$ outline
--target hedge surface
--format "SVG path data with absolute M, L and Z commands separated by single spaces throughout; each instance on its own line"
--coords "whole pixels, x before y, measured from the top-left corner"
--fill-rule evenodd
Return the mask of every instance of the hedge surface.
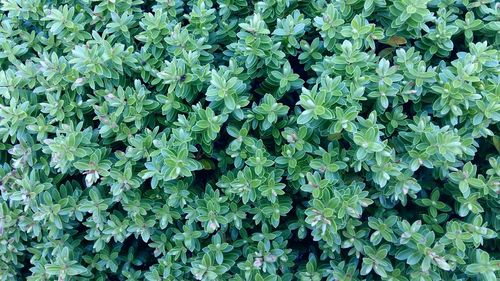
M 312 280 L 389 280 L 393 281 L 476 280 L 496 281 L 500 276 L 500 152 L 500 5 L 491 0 L 156 0 L 0 0 L 0 280 L 254 280 L 259 281 Z

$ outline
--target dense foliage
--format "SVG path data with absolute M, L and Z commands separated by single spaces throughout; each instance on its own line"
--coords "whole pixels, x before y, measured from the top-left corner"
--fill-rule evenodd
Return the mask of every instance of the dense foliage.
M 139 0 L 0 0 L 0 280 L 254 280 L 258 281 L 303 280 L 389 280 L 393 281 L 470 280 L 496 281 L 500 276 L 500 136 L 500 5 L 493 0 Z

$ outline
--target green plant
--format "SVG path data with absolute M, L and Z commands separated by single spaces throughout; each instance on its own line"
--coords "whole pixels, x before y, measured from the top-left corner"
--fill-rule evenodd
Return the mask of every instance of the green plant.
M 500 124 L 500 5 L 492 0 L 310 0 L 0 0 L 0 38 L 0 280 L 229 280 L 234 281 L 407 280 L 497 280 L 500 276 Z

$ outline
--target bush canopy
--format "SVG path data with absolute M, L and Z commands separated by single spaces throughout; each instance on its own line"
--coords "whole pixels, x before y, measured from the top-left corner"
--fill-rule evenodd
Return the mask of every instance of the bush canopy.
M 0 280 L 110 280 L 347 281 L 376 280 L 399 281 L 471 280 L 496 281 L 500 276 L 500 82 L 500 4 L 489 0 L 0 0 Z

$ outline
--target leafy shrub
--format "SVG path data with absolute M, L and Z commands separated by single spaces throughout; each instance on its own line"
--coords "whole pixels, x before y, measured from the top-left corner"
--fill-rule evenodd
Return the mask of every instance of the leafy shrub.
M 497 234 L 500 229 L 500 66 L 500 5 L 492 0 L 347 0 L 343 1 L 307 0 L 1 0 L 0 59 L 0 280 L 346 280 L 498 280 L 500 267 L 500 246 Z

